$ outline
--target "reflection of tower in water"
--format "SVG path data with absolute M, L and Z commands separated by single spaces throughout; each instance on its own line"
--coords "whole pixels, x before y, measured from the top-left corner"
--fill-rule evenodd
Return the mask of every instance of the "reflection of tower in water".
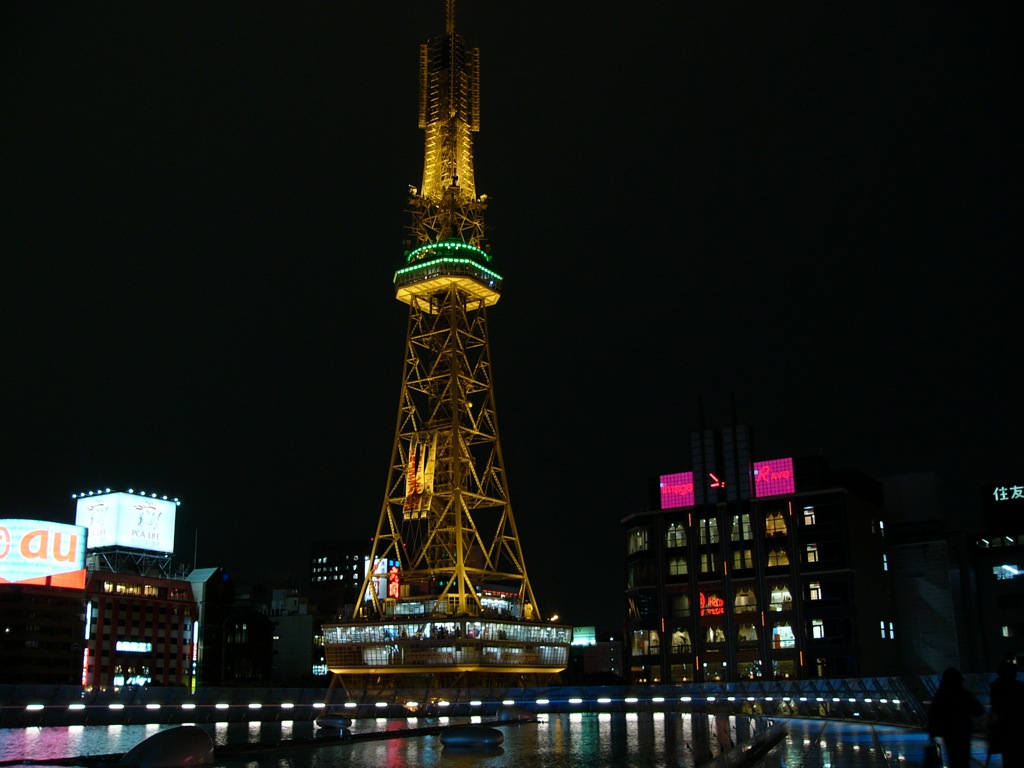
M 355 623 L 324 627 L 328 669 L 343 678 L 371 676 L 393 684 L 430 681 L 436 684 L 543 682 L 566 667 L 571 630 L 542 620 L 527 573 L 509 495 L 499 437 L 486 313 L 499 299 L 503 280 L 493 269 L 484 236 L 485 195 L 476 196 L 471 134 L 479 129 L 479 53 L 454 32 L 454 0 L 447 0 L 446 33 L 420 46 L 420 125 L 426 135 L 422 188 L 410 190 L 413 243 L 395 277 L 396 297 L 410 308 L 395 437 L 385 493 L 368 570 L 357 601 Z

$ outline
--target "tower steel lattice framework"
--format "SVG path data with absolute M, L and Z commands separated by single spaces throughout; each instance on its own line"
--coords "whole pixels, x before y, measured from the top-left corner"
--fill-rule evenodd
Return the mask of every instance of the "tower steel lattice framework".
M 527 572 L 509 495 L 499 435 L 486 313 L 499 299 L 503 280 L 492 268 L 483 230 L 486 195 L 476 196 L 471 134 L 479 129 L 479 51 L 467 48 L 454 28 L 454 0 L 446 0 L 446 33 L 421 45 L 419 124 L 426 134 L 422 188 L 410 188 L 411 230 L 415 245 L 394 277 L 396 297 L 410 308 L 396 430 L 384 499 L 366 575 L 358 597 L 353 622 L 324 627 L 327 668 L 346 685 L 373 681 L 393 685 L 431 683 L 438 685 L 547 682 L 567 665 L 571 629 L 542 620 Z

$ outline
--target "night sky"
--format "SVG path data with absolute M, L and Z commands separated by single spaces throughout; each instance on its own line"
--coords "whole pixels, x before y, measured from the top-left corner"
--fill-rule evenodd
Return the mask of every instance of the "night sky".
M 934 470 L 953 483 L 966 515 L 977 515 L 980 483 L 1024 477 L 1021 388 L 1024 371 L 1022 236 L 1022 14 L 1019 4 L 708 3 L 460 0 L 457 27 L 482 53 L 482 131 L 476 135 L 477 192 L 489 195 L 488 232 L 505 291 L 489 318 L 503 449 L 527 567 L 542 610 L 575 624 L 617 625 L 622 615 L 621 517 L 645 509 L 651 476 L 690 469 L 689 433 L 699 427 L 699 400 L 708 426 L 739 420 L 752 426 L 758 458 L 823 453 L 835 467 L 855 467 L 877 476 Z M 138 488 L 180 497 L 176 554 L 191 562 L 197 530 L 199 566 L 223 565 L 241 581 L 304 578 L 313 544 L 329 537 L 371 537 L 378 519 L 395 422 L 408 308 L 394 299 L 392 274 L 402 261 L 407 187 L 421 183 L 423 135 L 417 127 L 418 43 L 444 31 L 442 1 L 10 3 L 0 6 L 0 473 L 0 516 L 74 521 L 73 491 Z

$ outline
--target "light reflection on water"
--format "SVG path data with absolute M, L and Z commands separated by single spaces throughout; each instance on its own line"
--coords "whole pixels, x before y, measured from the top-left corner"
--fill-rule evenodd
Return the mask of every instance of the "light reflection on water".
M 745 740 L 751 727 L 745 718 L 667 713 L 574 714 L 543 715 L 537 723 L 502 726 L 506 738 L 501 748 L 487 752 L 459 752 L 443 746 L 435 735 L 364 741 L 328 746 L 296 746 L 218 759 L 220 768 L 398 768 L 406 766 L 440 766 L 458 768 L 488 764 L 505 768 L 581 768 L 649 766 L 694 767 L 715 756 L 734 741 Z M 115 725 L 111 726 L 80 726 L 0 730 L 0 761 L 31 760 L 117 754 L 125 752 L 166 725 Z M 294 738 L 309 738 L 317 732 L 312 722 L 220 723 L 205 726 L 217 744 L 272 743 Z M 351 730 L 355 733 L 449 723 L 449 718 L 428 720 L 414 718 L 407 720 L 358 719 Z M 468 721 L 464 718 L 451 718 L 451 723 Z

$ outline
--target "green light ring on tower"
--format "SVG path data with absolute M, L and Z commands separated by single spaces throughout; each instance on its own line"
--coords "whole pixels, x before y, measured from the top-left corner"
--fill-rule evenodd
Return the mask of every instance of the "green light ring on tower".
M 394 280 L 396 284 L 403 284 L 416 279 L 422 274 L 439 274 L 450 271 L 455 274 L 467 274 L 467 268 L 472 268 L 471 273 L 481 273 L 500 283 L 503 279 L 500 275 L 471 259 L 442 257 L 400 269 L 395 272 Z
M 457 240 L 449 240 L 439 243 L 429 243 L 406 253 L 406 263 L 411 263 L 433 255 L 439 256 L 456 255 L 474 257 L 472 256 L 482 257 L 483 261 L 488 262 L 492 261 L 492 256 L 479 248 Z

